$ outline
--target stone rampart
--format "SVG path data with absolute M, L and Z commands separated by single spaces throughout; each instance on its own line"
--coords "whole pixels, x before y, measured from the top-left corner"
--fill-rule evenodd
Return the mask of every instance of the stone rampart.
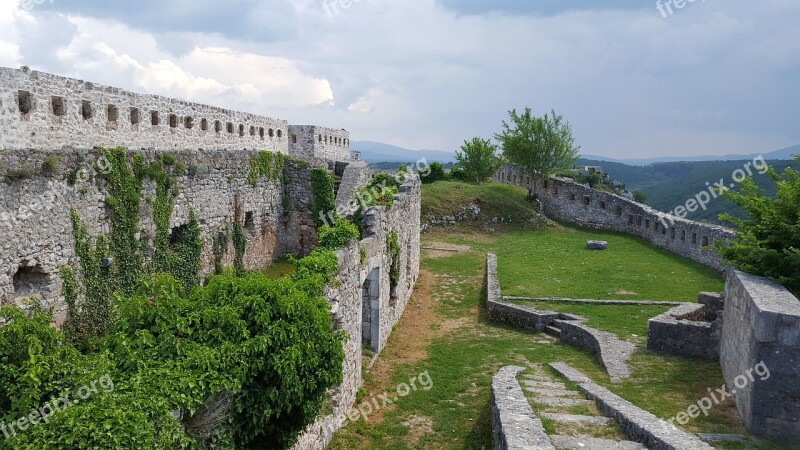
M 716 241 L 733 239 L 735 235 L 733 231 L 724 227 L 697 222 L 665 214 L 647 206 L 611 193 L 599 191 L 564 178 L 535 178 L 523 173 L 516 166 L 508 165 L 493 176 L 496 181 L 520 186 L 528 189 L 531 194 L 536 196 L 541 204 L 543 213 L 549 218 L 572 223 L 589 228 L 617 231 L 641 237 L 658 246 L 718 270 L 722 270 L 724 266 L 720 254 L 713 249 Z

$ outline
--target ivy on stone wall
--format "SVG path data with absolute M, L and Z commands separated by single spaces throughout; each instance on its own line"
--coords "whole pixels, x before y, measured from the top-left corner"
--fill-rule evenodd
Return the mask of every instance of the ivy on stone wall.
M 401 264 L 401 249 L 399 243 L 399 237 L 397 231 L 392 231 L 387 237 L 387 251 L 391 259 L 389 278 L 390 276 L 390 288 L 392 297 L 396 296 L 396 289 L 399 284 Z
M 212 237 L 212 251 L 214 259 L 214 271 L 215 275 L 222 275 L 224 271 L 223 260 L 224 256 L 227 252 L 229 239 L 229 230 L 219 232 Z
M 170 224 L 178 189 L 175 174 L 181 167 L 172 154 L 161 154 L 148 166 L 140 153 L 130 157 L 124 148 L 102 149 L 102 155 L 107 163 L 99 172 L 106 183 L 107 194 L 106 204 L 110 211 L 110 237 L 100 234 L 93 244 L 86 225 L 73 209 L 71 216 L 80 271 L 70 267 L 62 269 L 62 275 L 66 275 L 67 287 L 64 292 L 68 308 L 66 332 L 72 341 L 88 343 L 104 335 L 113 321 L 111 301 L 114 291 L 129 295 L 134 292 L 141 277 L 148 273 L 168 273 L 180 281 L 188 292 L 199 284 L 200 259 L 203 245 L 198 221 L 192 210 L 188 224 L 171 231 Z M 156 190 L 156 197 L 153 203 L 153 221 L 155 225 L 154 251 L 150 264 L 145 265 L 145 253 L 149 245 L 140 226 L 141 194 L 144 180 L 153 180 Z
M 244 256 L 245 254 L 247 240 L 241 223 L 237 221 L 233 226 L 232 239 L 235 251 L 234 260 L 234 268 L 238 276 L 242 276 L 245 272 Z
M 336 200 L 334 194 L 334 182 L 333 177 L 329 171 L 321 168 L 315 168 L 310 172 L 311 184 L 313 199 L 310 207 L 313 218 L 318 227 L 325 223 L 320 216 L 335 218 L 336 204 Z
M 261 178 L 265 178 L 271 181 L 277 181 L 282 179 L 284 166 L 284 156 L 279 152 L 274 153 L 267 151 L 259 151 L 257 155 L 251 158 L 250 163 L 250 171 L 248 175 L 248 183 L 253 186 L 256 186 Z

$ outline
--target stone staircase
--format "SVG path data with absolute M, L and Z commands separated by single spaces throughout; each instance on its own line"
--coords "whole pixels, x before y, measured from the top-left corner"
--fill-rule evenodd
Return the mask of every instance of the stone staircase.
M 558 449 L 593 450 L 647 450 L 642 444 L 627 441 L 623 432 L 612 419 L 601 415 L 594 402 L 586 399 L 582 394 L 569 388 L 564 381 L 546 370 L 540 365 L 533 365 L 530 369 L 519 375 L 518 380 L 536 415 L 542 420 L 551 442 Z

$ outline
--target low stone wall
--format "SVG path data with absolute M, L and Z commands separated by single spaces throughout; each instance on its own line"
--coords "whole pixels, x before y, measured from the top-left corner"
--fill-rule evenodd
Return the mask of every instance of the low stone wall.
M 522 186 L 537 196 L 542 206 L 542 213 L 552 219 L 573 223 L 585 227 L 617 231 L 645 238 L 653 244 L 721 271 L 724 267 L 721 256 L 712 248 L 716 241 L 732 239 L 735 235 L 733 231 L 724 227 L 701 223 L 667 215 L 647 206 L 614 194 L 598 191 L 565 178 L 551 178 L 537 181 L 528 175 L 521 173 L 517 167 L 509 165 L 496 173 L 494 177 L 495 181 Z
M 705 314 L 706 306 L 702 304 L 685 304 L 671 309 L 665 313 L 649 320 L 648 325 L 648 349 L 653 351 L 664 352 L 677 355 L 710 359 L 715 359 L 719 358 L 721 326 L 721 321 L 710 322 L 687 320 L 682 317 Z
M 725 304 L 720 353 L 720 358 L 724 376 L 730 391 L 735 393 L 736 405 L 747 427 L 753 434 L 791 443 L 795 445 L 800 444 L 800 384 L 796 381 L 800 370 L 800 301 L 783 287 L 769 280 L 730 269 L 727 273 Z
M 713 450 L 713 448 L 695 436 L 683 431 L 650 413 L 636 406 L 594 382 L 583 374 L 566 364 L 558 362 L 549 364 L 554 370 L 572 382 L 577 384 L 579 389 L 590 398 L 595 400 L 599 409 L 604 415 L 614 418 L 629 438 L 635 441 L 642 443 L 650 450 Z
M 626 363 L 635 351 L 635 345 L 626 341 L 622 341 L 615 334 L 588 327 L 576 321 L 556 320 L 555 324 L 560 330 L 560 341 L 586 349 L 597 356 L 599 361 L 609 374 L 612 382 L 616 383 L 631 377 L 631 371 Z
M 515 366 L 508 366 L 501 369 L 492 379 L 492 416 L 493 450 L 546 450 L 555 449 L 548 437 L 539 418 L 535 414 L 515 377 L 525 369 Z
M 505 323 L 525 330 L 537 332 L 543 332 L 547 326 L 561 317 L 560 313 L 545 311 L 539 311 L 533 308 L 520 305 L 516 305 L 504 302 L 501 293 L 500 285 L 497 275 L 497 258 L 495 254 L 489 253 L 487 257 L 487 311 L 489 319 L 495 321 Z

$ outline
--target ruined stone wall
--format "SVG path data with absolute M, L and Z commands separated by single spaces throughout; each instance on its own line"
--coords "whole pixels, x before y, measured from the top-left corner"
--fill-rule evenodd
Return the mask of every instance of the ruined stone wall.
M 306 158 L 315 158 L 330 161 L 346 161 L 350 160 L 350 139 L 349 132 L 343 129 L 335 129 L 311 125 L 290 125 L 288 129 L 289 133 L 289 151 L 291 155 Z
M 398 322 L 413 291 L 414 285 L 419 275 L 420 251 L 420 235 L 421 181 L 417 175 L 413 175 L 400 187 L 400 193 L 395 196 L 394 206 L 387 210 L 384 206 L 372 207 L 365 212 L 363 222 L 365 239 L 361 243 L 365 251 L 366 264 L 362 272 L 363 279 L 367 280 L 372 276 L 378 276 L 380 284 L 379 303 L 373 303 L 370 309 L 372 314 L 371 323 L 380 325 L 373 327 L 373 334 L 370 344 L 376 352 L 380 352 L 386 344 L 392 328 Z M 391 261 L 387 249 L 387 239 L 392 232 L 397 232 L 400 249 L 400 273 L 399 282 L 395 291 L 391 291 L 390 284 Z
M 733 231 L 724 227 L 697 222 L 663 214 L 652 208 L 610 193 L 598 191 L 570 180 L 561 178 L 540 179 L 536 180 L 520 171 L 516 167 L 509 165 L 497 172 L 494 177 L 496 181 L 520 186 L 528 189 L 537 196 L 542 206 L 542 211 L 548 218 L 577 224 L 585 227 L 617 231 L 642 237 L 653 244 L 721 271 L 724 267 L 721 256 L 713 248 L 716 241 L 732 239 L 735 235 Z
M 227 150 L 257 149 L 288 153 L 288 123 L 282 120 L 154 95 L 144 95 L 116 88 L 31 70 L 0 68 L 0 148 L 56 150 L 64 148 L 90 149 L 96 147 L 150 148 L 160 150 L 202 149 Z
M 800 386 L 797 382 L 797 375 L 800 370 L 800 301 L 783 287 L 766 279 L 730 269 L 727 273 L 725 302 L 720 349 L 720 359 L 725 380 L 730 392 L 735 393 L 736 406 L 748 429 L 754 434 L 792 443 L 796 445 L 800 444 Z
M 340 272 L 336 282 L 329 285 L 324 295 L 329 301 L 335 326 L 347 333 L 348 339 L 344 345 L 345 359 L 343 364 L 344 382 L 332 392 L 333 413 L 320 418 L 301 435 L 294 450 L 322 450 L 330 441 L 334 433 L 345 423 L 347 414 L 351 411 L 362 383 L 362 356 L 366 337 L 370 340 L 370 345 L 375 352 L 380 352 L 386 344 L 394 326 L 401 318 L 419 274 L 420 250 L 419 229 L 420 225 L 421 183 L 416 175 L 403 184 L 392 208 L 374 207 L 365 213 L 365 237 L 361 242 L 352 244 L 339 252 Z M 387 253 L 386 238 L 393 231 L 397 231 L 401 249 L 400 261 L 401 265 L 400 282 L 394 296 L 390 289 L 389 274 L 391 261 Z M 365 318 L 365 309 L 371 314 Z
M 63 318 L 65 305 L 60 295 L 59 267 L 75 260 L 74 240 L 69 215 L 72 208 L 85 220 L 92 235 L 109 232 L 108 212 L 105 205 L 105 182 L 95 174 L 99 152 L 72 150 L 54 152 L 19 150 L 0 152 L 0 166 L 24 172 L 24 178 L 0 180 L 0 233 L 3 237 L 0 247 L 0 304 L 14 303 L 33 294 L 40 294 L 49 305 L 55 306 L 56 318 Z M 212 238 L 222 231 L 227 231 L 228 241 L 234 221 L 242 222 L 247 239 L 245 265 L 249 268 L 262 268 L 289 252 L 300 257 L 312 250 L 316 242 L 316 229 L 307 206 L 311 195 L 309 165 L 287 162 L 285 183 L 261 179 L 255 187 L 249 184 L 250 159 L 255 152 L 207 151 L 175 151 L 176 160 L 186 165 L 188 174 L 178 177 L 179 194 L 176 198 L 171 223 L 172 228 L 188 223 L 190 211 L 195 210 L 205 243 L 202 258 L 204 275 L 213 272 Z M 155 227 L 152 221 L 152 205 L 146 200 L 156 198 L 153 182 L 145 181 L 142 195 L 141 222 L 146 238 L 152 242 Z M 234 251 L 230 243 L 222 261 L 227 267 L 233 263 Z M 67 181 L 68 175 L 79 168 L 83 168 L 73 185 Z M 56 155 L 55 166 L 44 170 L 44 160 Z M 145 159 L 155 158 L 155 151 L 145 151 Z

